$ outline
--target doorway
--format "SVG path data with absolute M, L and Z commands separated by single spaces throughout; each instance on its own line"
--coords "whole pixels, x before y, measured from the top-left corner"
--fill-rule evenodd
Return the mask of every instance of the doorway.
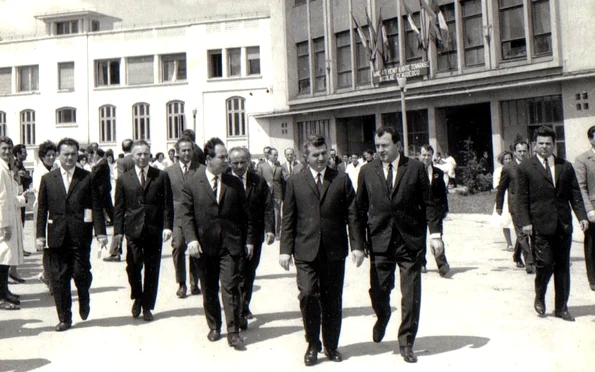
M 490 158 L 488 163 L 493 165 L 494 153 L 493 155 L 490 102 L 478 104 L 449 107 L 443 109 L 445 116 L 448 141 L 448 151 L 455 159 L 459 165 L 463 165 L 465 148 L 465 140 L 470 139 L 473 141 L 473 148 L 478 160 L 486 150 Z

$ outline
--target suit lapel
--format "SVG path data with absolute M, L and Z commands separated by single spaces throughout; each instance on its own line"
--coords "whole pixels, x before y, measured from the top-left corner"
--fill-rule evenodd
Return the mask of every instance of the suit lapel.
M 219 194 L 219 199 L 218 204 L 224 199 L 225 193 L 228 187 L 223 181 L 223 174 L 221 174 L 220 177 L 220 181 L 219 185 L 220 189 Z
M 320 198 L 320 199 L 321 204 L 329 187 L 332 181 L 335 177 L 336 176 L 336 172 L 334 169 L 330 168 L 327 167 L 323 181 L 322 190 L 322 194 Z
M 254 187 L 255 187 L 253 175 L 249 171 L 245 173 L 246 183 L 246 191 L 245 189 L 246 195 L 246 199 L 249 200 Z
M 80 180 L 81 175 L 80 170 L 78 167 L 75 167 L 70 185 L 69 186 L 68 195 L 69 197 L 79 182 Z
M 554 165 L 555 172 L 554 176 L 555 180 L 555 182 L 554 184 L 556 188 L 559 183 L 559 179 L 563 169 L 563 161 L 559 160 L 560 159 L 554 156 L 554 161 L 555 167 Z
M 214 194 L 211 182 L 212 181 L 207 179 L 206 171 L 206 167 L 201 173 L 199 179 L 199 181 L 204 191 L 213 201 L 217 203 L 217 201 Z
M 53 173 L 53 177 L 55 181 L 57 187 L 56 188 L 61 191 L 60 192 L 65 199 L 67 195 L 67 194 L 61 172 L 61 169 L 58 170 Z
M 551 180 L 548 174 L 545 169 L 544 165 L 540 162 L 539 158 L 535 155 L 531 160 L 534 168 L 551 184 L 553 185 Z
M 388 187 L 384 173 L 383 168 L 383 163 L 379 160 L 375 160 L 374 163 L 375 167 L 375 171 L 380 181 L 381 185 L 383 185 L 384 191 L 387 196 L 388 194 Z
M 408 168 L 409 158 L 405 157 L 404 154 L 401 154 L 399 160 L 399 164 L 397 168 L 397 173 L 396 178 L 393 189 L 392 188 L 391 198 L 392 198 L 399 186 L 401 180 L 406 172 Z
M 308 168 L 308 171 L 304 172 L 304 176 L 307 183 L 310 187 L 311 188 L 313 193 L 319 198 L 320 198 L 318 191 L 318 187 L 317 186 L 311 171 Z
M 159 172 L 157 169 L 149 166 L 147 173 L 146 179 L 145 186 L 143 191 L 147 190 L 149 187 L 152 181 L 158 176 Z

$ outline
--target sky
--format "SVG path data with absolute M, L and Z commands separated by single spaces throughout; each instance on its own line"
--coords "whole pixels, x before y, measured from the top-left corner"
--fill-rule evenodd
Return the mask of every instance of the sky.
M 268 0 L 0 0 L 0 36 L 42 35 L 44 30 L 43 22 L 35 20 L 34 15 L 72 10 L 93 10 L 120 18 L 122 22 L 114 26 L 118 28 L 127 28 L 136 25 L 142 25 L 179 20 L 189 20 L 212 15 L 217 16 L 227 14 L 252 13 L 258 11 L 267 11 Z

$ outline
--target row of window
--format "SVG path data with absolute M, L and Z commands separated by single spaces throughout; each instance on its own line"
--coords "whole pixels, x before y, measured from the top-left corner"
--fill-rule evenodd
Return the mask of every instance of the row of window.
M 235 77 L 256 75 L 260 75 L 260 48 L 256 45 L 255 47 L 239 48 L 217 49 L 208 51 L 208 61 L 209 65 L 208 74 L 209 78 Z M 245 65 L 245 73 L 242 72 L 242 65 Z
M 552 56 L 552 39 L 549 0 L 499 0 L 499 34 L 501 60 L 506 61 L 527 58 L 528 48 L 532 51 L 532 57 Z M 490 42 L 484 30 L 481 0 L 461 0 L 461 17 L 457 16 L 454 2 L 440 7 L 449 30 L 448 43 L 443 43 L 437 53 L 437 71 L 457 70 L 459 66 L 458 53 L 461 53 L 464 67 L 485 66 L 485 49 Z M 356 29 L 335 33 L 337 89 L 370 84 L 372 68 L 367 51 Z M 327 60 L 324 36 L 296 44 L 297 54 L 298 94 L 326 91 Z M 385 67 L 394 67 L 399 65 L 399 26 L 397 17 L 383 21 L 383 27 L 386 34 L 387 54 Z M 403 24 L 405 45 L 403 46 L 405 58 L 403 65 L 422 61 L 424 51 L 418 47 L 418 36 L 404 15 L 401 20 Z M 460 38 L 463 42 L 462 46 L 457 45 L 458 22 L 462 24 Z M 420 11 L 412 14 L 413 22 L 420 26 Z M 525 27 L 525 12 L 529 14 L 530 27 Z M 365 36 L 369 35 L 368 27 L 364 25 L 362 29 Z M 351 45 L 355 43 L 353 56 Z
M 163 83 L 169 82 L 184 81 L 187 79 L 187 70 L 186 53 L 132 57 L 100 60 L 95 61 L 95 87 L 116 86 L 121 85 L 124 80 L 127 85 L 132 85 L 153 84 L 155 81 L 155 58 L 160 62 L 158 64 L 159 68 L 157 80 Z M 122 68 L 125 63 L 126 68 Z M 121 73 L 125 71 L 125 75 Z
M 73 20 L 69 21 L 56 22 L 54 25 L 55 33 L 57 35 L 75 34 L 79 33 L 79 29 L 83 27 L 79 27 L 80 24 L 83 24 L 83 20 Z M 99 21 L 91 20 L 89 26 L 89 32 L 96 32 L 100 30 L 100 25 Z
M 226 111 L 227 133 L 228 137 L 246 136 L 246 120 L 245 99 L 240 97 L 232 97 L 226 100 Z M 180 137 L 186 126 L 185 111 L 185 103 L 181 101 L 171 101 L 166 104 L 167 141 L 175 141 Z M 150 140 L 150 127 L 151 119 L 149 103 L 137 103 L 132 106 L 132 112 L 133 140 Z M 99 108 L 99 143 L 116 143 L 116 105 L 104 105 Z M 28 145 L 36 145 L 35 131 L 36 119 L 34 110 L 27 109 L 20 112 L 21 136 L 21 143 Z M 76 108 L 65 107 L 56 110 L 56 124 L 76 124 Z M 7 135 L 6 113 L 0 110 L 0 136 Z

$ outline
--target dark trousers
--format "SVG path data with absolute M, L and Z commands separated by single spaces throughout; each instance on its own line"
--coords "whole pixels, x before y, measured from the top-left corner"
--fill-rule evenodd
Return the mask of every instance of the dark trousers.
M 282 199 L 280 199 L 274 198 L 274 207 L 275 227 L 275 234 L 277 237 L 280 236 L 281 230 L 281 217 Z
M 407 248 L 398 230 L 394 227 L 391 242 L 387 251 L 382 254 L 371 252 L 371 260 L 370 277 L 371 287 L 369 292 L 373 308 L 380 322 L 387 324 L 391 316 L 390 299 L 390 294 L 395 285 L 395 275 L 396 265 L 399 266 L 400 274 L 401 300 L 401 323 L 398 333 L 399 346 L 413 346 L 418 329 L 421 303 L 421 263 L 424 250 L 411 250 Z
M 0 265 L 0 300 L 5 299 L 8 292 L 8 288 L 9 270 L 10 266 L 6 265 Z
M 586 271 L 588 280 L 590 285 L 595 285 L 595 223 L 589 223 L 589 229 L 585 232 L 584 243 L 584 252 L 586 267 Z
M 333 261 L 328 261 L 321 247 L 318 256 L 311 262 L 296 260 L 297 282 L 299 293 L 298 297 L 305 331 L 305 338 L 308 343 L 316 345 L 320 348 L 320 332 L 322 327 L 322 343 L 327 350 L 337 350 L 342 322 L 342 298 L 345 268 L 345 260 Z
M 208 326 L 210 330 L 221 330 L 222 323 L 221 314 L 221 307 L 219 299 L 219 282 L 221 285 L 221 296 L 223 301 L 227 330 L 228 334 L 239 332 L 241 304 L 240 305 L 239 274 L 239 268 L 241 255 L 236 256 L 232 256 L 227 248 L 222 248 L 220 252 L 219 256 L 209 256 L 203 255 L 198 259 L 199 269 L 199 274 L 203 299 L 203 306 Z
M 110 192 L 107 192 L 107 193 L 103 195 L 103 206 L 107 215 L 109 219 L 109 221 L 113 223 L 114 219 L 114 208 Z
M 247 257 L 243 256 L 240 262 L 240 281 L 241 303 L 242 304 L 241 311 L 241 315 L 244 316 L 250 313 L 250 304 L 252 296 L 254 283 L 256 275 L 256 271 L 259 265 L 262 249 L 262 242 L 254 245 L 254 250 L 251 259 L 247 259 Z
M 161 257 L 162 237 L 146 236 L 136 240 L 127 239 L 127 252 L 126 259 L 127 265 L 126 269 L 131 290 L 131 300 L 141 299 L 143 309 L 153 310 L 156 302 L 158 286 Z M 143 266 L 144 268 L 144 281 L 143 278 Z
M 175 226 L 173 230 L 172 239 L 172 254 L 175 270 L 176 282 L 180 284 L 186 284 L 187 271 L 186 270 L 186 256 L 187 246 L 180 226 Z M 197 286 L 198 282 L 198 265 L 197 260 L 194 256 L 189 256 L 189 269 L 190 283 L 191 287 Z
M 528 236 L 522 232 L 522 227 L 520 222 L 515 213 L 511 213 L 513 223 L 517 239 L 516 240 L 514 249 L 513 258 L 514 262 L 522 262 L 521 255 L 522 255 L 526 265 L 534 265 L 535 262 L 530 244 L 530 240 Z
M 79 306 L 82 304 L 88 304 L 90 299 L 89 290 L 91 286 L 92 280 L 90 257 L 90 247 L 77 247 L 73 248 L 65 245 L 61 248 L 51 248 L 46 251 L 49 258 L 50 277 L 54 300 L 59 320 L 67 323 L 72 321 L 72 316 L 71 279 L 74 279 L 78 294 Z
M 572 236 L 565 233 L 559 225 L 558 226 L 554 235 L 536 235 L 533 239 L 533 252 L 536 264 L 535 292 L 537 297 L 544 300 L 550 278 L 554 275 L 555 299 L 555 311 L 560 312 L 567 311 L 567 303 L 570 291 L 570 278 L 569 261 Z

